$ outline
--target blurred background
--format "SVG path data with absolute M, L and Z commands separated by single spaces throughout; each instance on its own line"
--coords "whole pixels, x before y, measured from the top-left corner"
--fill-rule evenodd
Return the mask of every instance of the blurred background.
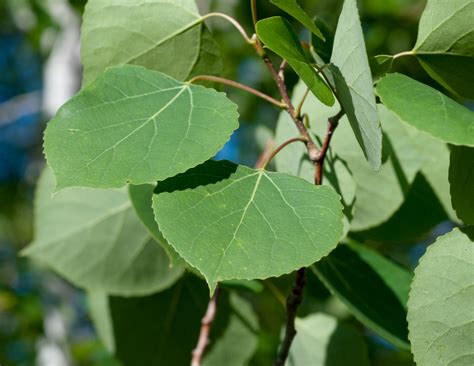
M 0 366 L 46 365 L 51 366 L 84 365 L 111 365 L 115 364 L 97 339 L 89 318 L 83 293 L 55 275 L 19 255 L 22 248 L 31 241 L 33 233 L 33 206 L 35 182 L 44 163 L 42 152 L 42 132 L 47 121 L 54 115 L 58 108 L 80 88 L 81 72 L 79 57 L 79 44 L 81 16 L 86 0 L 0 0 Z M 425 4 L 425 0 L 361 0 L 360 9 L 369 55 L 392 54 L 411 49 L 415 43 L 418 20 Z M 252 166 L 272 133 L 277 117 L 277 111 L 252 96 L 226 88 L 230 98 L 238 103 L 243 125 L 219 155 L 233 161 Z M 231 26 L 220 20 L 212 20 L 209 25 L 222 49 L 225 61 L 225 76 L 274 95 L 274 85 L 262 63 Z M 214 1 L 199 1 L 203 13 L 210 10 L 229 13 L 239 20 L 250 33 L 251 27 L 249 2 L 236 0 Z M 342 2 L 333 0 L 299 0 L 300 4 L 311 14 L 316 14 L 325 21 L 330 29 L 334 29 Z M 428 84 L 434 83 L 414 60 L 404 58 L 397 61 L 395 68 Z M 282 15 L 279 10 L 267 1 L 261 0 L 259 4 L 259 17 Z M 411 361 L 398 356 L 389 362 L 390 355 L 373 364 L 388 365 L 408 365 Z M 393 252 L 399 261 L 411 266 L 416 263 L 416 255 Z M 290 86 L 296 82 L 295 76 L 290 74 L 287 79 Z

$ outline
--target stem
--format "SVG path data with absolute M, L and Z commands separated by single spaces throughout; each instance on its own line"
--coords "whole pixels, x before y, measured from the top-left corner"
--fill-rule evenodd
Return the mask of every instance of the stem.
M 226 14 L 217 12 L 212 12 L 214 13 L 209 13 L 205 15 L 200 18 L 194 23 L 188 28 L 190 28 L 195 25 L 203 21 L 212 17 L 220 17 L 227 20 L 228 21 L 238 30 L 243 37 L 247 43 L 252 44 L 253 42 L 243 27 L 237 20 L 230 16 Z
M 207 346 L 209 343 L 209 336 L 212 325 L 215 318 L 217 308 L 217 304 L 220 292 L 220 288 L 218 285 L 213 296 L 210 300 L 205 314 L 201 321 L 201 326 L 200 333 L 198 341 L 196 348 L 192 351 L 192 359 L 191 366 L 200 366 Z
M 275 366 L 284 366 L 286 362 L 292 342 L 296 334 L 295 321 L 297 310 L 302 301 L 304 288 L 306 281 L 306 268 L 302 268 L 297 271 L 294 285 L 290 294 L 287 299 L 287 317 L 285 335 L 276 359 Z
M 407 56 L 413 56 L 414 54 L 414 52 L 412 51 L 405 51 L 394 55 L 393 58 L 394 60 L 400 57 Z
M 287 108 L 287 105 L 284 103 L 275 99 L 274 98 L 263 93 L 250 87 L 232 80 L 210 75 L 199 75 L 189 80 L 188 83 L 192 84 L 198 81 L 202 80 L 207 81 L 211 81 L 231 86 L 238 89 L 246 91 L 255 95 L 271 103 L 280 108 L 285 109 Z
M 288 65 L 287 60 L 284 59 L 281 63 L 278 72 L 278 74 L 282 81 L 283 80 L 284 82 L 284 72 L 287 65 Z
M 307 139 L 304 137 L 296 137 L 287 140 L 277 147 L 269 156 L 261 166 L 262 169 L 265 169 L 266 167 L 277 154 L 287 146 L 295 142 L 300 142 L 307 143 Z
M 301 116 L 301 111 L 305 101 L 309 93 L 310 89 L 308 88 L 307 88 L 303 96 L 296 109 L 296 112 L 298 116 Z
M 257 14 L 257 7 L 256 0 L 250 0 L 251 6 L 252 19 L 254 27 L 255 28 L 258 19 Z
M 324 163 L 329 147 L 331 140 L 335 130 L 338 126 L 339 120 L 344 114 L 343 109 L 334 116 L 328 119 L 328 127 L 326 135 L 323 141 L 323 143 L 316 162 L 315 177 L 315 185 L 322 185 Z

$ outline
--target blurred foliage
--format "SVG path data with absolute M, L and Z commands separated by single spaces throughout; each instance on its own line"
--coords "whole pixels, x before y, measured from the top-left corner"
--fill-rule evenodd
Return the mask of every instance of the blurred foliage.
M 56 277 L 18 256 L 18 252 L 32 238 L 32 204 L 35 173 L 0 182 L 0 365 L 5 366 L 34 365 L 39 341 L 45 337 L 44 320 L 48 310 L 58 307 L 67 320 L 67 350 L 76 365 L 116 365 L 95 337 L 88 318 L 83 294 Z M 425 0 L 360 0 L 359 4 L 369 57 L 382 54 L 393 54 L 411 49 L 415 42 L 418 20 L 425 4 Z M 60 27 L 52 10 L 67 0 L 0 0 L 0 37 L 15 36 L 24 37 L 26 45 L 34 49 L 42 63 L 46 61 Z M 227 23 L 219 19 L 212 19 L 208 23 L 222 49 L 225 61 L 225 77 L 233 79 L 275 96 L 276 92 L 273 81 L 260 60 L 256 58 L 253 49 L 243 42 L 239 34 Z M 273 352 L 280 336 L 280 324 L 285 315 L 284 298 L 291 284 L 291 278 L 285 277 L 264 281 L 265 288 L 259 294 L 243 293 L 253 302 L 259 316 L 262 330 L 259 339 L 259 350 L 251 364 L 264 365 L 274 358 Z M 230 98 L 237 102 L 244 124 L 239 132 L 240 154 L 239 160 L 245 164 L 252 165 L 269 137 L 278 117 L 278 111 L 261 103 L 253 96 L 240 91 L 226 88 Z M 335 301 L 315 276 L 310 276 L 302 309 L 304 314 L 320 309 L 360 326 L 353 318 L 348 317 L 345 307 Z M 253 28 L 248 1 L 236 0 L 198 0 L 202 12 L 218 11 L 230 14 L 241 22 L 248 33 Z M 389 346 L 380 348 L 380 338 L 366 333 L 373 366 L 412 365 L 411 356 L 405 352 L 401 353 Z M 299 0 L 300 4 L 312 15 L 316 16 L 334 31 L 343 0 Z M 416 60 L 409 58 L 396 59 L 394 69 L 430 85 L 436 84 L 426 74 Z M 259 18 L 280 15 L 288 19 L 296 29 L 302 31 L 301 26 L 268 1 L 258 1 Z M 40 136 L 39 131 L 34 144 L 27 147 L 29 160 L 26 172 L 37 171 L 34 167 L 41 158 Z M 409 263 L 409 254 L 396 247 L 385 254 Z M 69 4 L 81 15 L 86 0 L 69 0 Z M 24 79 L 16 76 L 8 88 L 22 90 Z M 286 80 L 290 88 L 297 82 L 297 76 L 287 70 Z M 309 33 L 303 31 L 302 38 L 309 41 Z

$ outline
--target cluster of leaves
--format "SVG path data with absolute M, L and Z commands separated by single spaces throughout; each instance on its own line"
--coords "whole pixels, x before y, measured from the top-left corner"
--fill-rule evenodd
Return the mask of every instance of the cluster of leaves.
M 324 166 L 324 185 L 313 185 L 313 160 L 303 145 L 291 144 L 275 157 L 276 173 L 211 159 L 239 126 L 237 108 L 223 93 L 184 81 L 203 74 L 218 74 L 222 68 L 219 49 L 203 21 L 213 15 L 200 16 L 193 0 L 89 0 L 84 15 L 81 43 L 84 78 L 83 89 L 63 107 L 48 125 L 44 137 L 44 149 L 48 164 L 37 186 L 35 240 L 25 251 L 89 293 L 92 316 L 103 342 L 126 364 L 188 364 L 199 333 L 199 323 L 209 299 L 203 278 L 212 294 L 220 282 L 225 286 L 212 335 L 213 342 L 204 360 L 204 365 L 243 365 L 251 358 L 257 347 L 258 322 L 249 304 L 232 288 L 258 288 L 256 281 L 284 275 L 307 266 L 362 324 L 402 349 L 411 349 L 418 365 L 472 364 L 474 356 L 469 336 L 473 330 L 473 315 L 468 310 L 474 289 L 472 230 L 468 227 L 440 236 L 423 257 L 414 274 L 356 241 L 405 243 L 417 241 L 445 218 L 467 225 L 474 224 L 474 181 L 473 176 L 474 114 L 448 96 L 403 74 L 389 73 L 393 62 L 401 55 L 376 57 L 370 68 L 355 0 L 344 1 L 335 35 L 323 32 L 294 0 L 270 1 L 312 31 L 312 43 L 302 45 L 290 22 L 278 16 L 256 22 L 256 38 L 247 38 L 248 43 L 260 42 L 284 60 L 301 79 L 291 96 L 306 122 L 310 136 L 320 142 L 325 137 L 323 122 L 343 111 Z M 472 98 L 472 71 L 474 63 L 473 0 L 429 1 L 420 21 L 419 38 L 413 50 L 402 54 L 417 57 L 430 75 L 456 97 Z M 357 342 L 363 342 L 357 330 L 339 325 L 335 318 L 320 314 L 297 319 L 298 334 L 288 362 L 293 365 L 323 364 L 330 355 L 329 340 L 334 337 L 348 345 L 341 365 L 353 360 L 364 366 L 370 361 Z M 300 134 L 287 112 L 283 110 L 275 128 L 275 141 L 282 143 Z

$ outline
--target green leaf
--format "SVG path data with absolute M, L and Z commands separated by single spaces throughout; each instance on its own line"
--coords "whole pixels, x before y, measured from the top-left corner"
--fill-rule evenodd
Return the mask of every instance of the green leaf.
M 443 141 L 457 145 L 461 145 L 474 146 L 474 113 L 457 103 L 440 92 L 426 85 L 412 79 L 405 75 L 394 73 L 386 76 L 379 81 L 377 85 L 377 93 L 381 99 L 384 105 L 397 114 L 401 120 L 428 134 Z
M 409 335 L 415 360 L 418 366 L 446 365 L 472 365 L 474 361 L 473 337 L 474 331 L 474 313 L 472 309 L 472 301 L 474 297 L 474 244 L 469 237 L 458 229 L 452 231 L 438 238 L 435 243 L 429 246 L 416 269 L 408 303 L 408 311 Z
M 313 94 L 325 104 L 330 106 L 334 104 L 335 99 L 330 88 L 311 65 L 306 55 L 294 30 L 289 22 L 280 17 L 271 17 L 259 21 L 256 26 L 256 30 L 259 38 L 267 47 L 287 61 L 292 68 L 300 77 L 309 88 Z
M 420 21 L 417 41 L 413 52 L 430 76 L 450 91 L 466 98 L 474 99 L 474 72 L 474 25 L 472 15 L 474 11 L 474 2 L 470 0 L 440 1 L 436 0 L 428 0 Z
M 316 366 L 339 365 L 366 366 L 370 366 L 367 347 L 362 336 L 354 326 L 340 322 L 335 318 L 329 315 L 319 313 L 296 319 L 295 323 L 297 334 L 291 347 L 289 357 L 286 366 Z
M 325 258 L 311 267 L 320 280 L 325 284 L 332 293 L 344 303 L 359 321 L 398 347 L 408 349 L 408 333 L 405 308 L 411 276 L 409 272 L 372 250 L 356 245 L 340 245 Z
M 449 219 L 446 212 L 439 199 L 422 173 L 418 173 L 402 205 L 389 220 L 374 228 L 364 231 L 354 232 L 350 235 L 360 241 L 365 241 L 376 242 L 385 244 L 389 243 L 394 244 L 419 244 L 421 241 L 426 240 L 436 226 Z
M 394 59 L 394 57 L 390 55 L 378 55 L 369 59 L 369 62 L 372 73 L 374 80 L 377 80 L 382 77 L 389 73 L 392 67 Z
M 272 3 L 296 19 L 308 29 L 315 35 L 319 38 L 324 41 L 325 39 L 324 35 L 321 32 L 311 18 L 301 7 L 296 0 L 270 0 L 271 4 Z
M 190 365 L 191 355 L 199 336 L 201 319 L 206 311 L 208 295 L 205 283 L 188 274 L 172 288 L 148 297 L 132 298 L 109 297 L 101 293 L 89 293 L 89 305 L 94 323 L 102 340 L 124 365 Z M 210 336 L 211 341 L 203 361 L 203 366 L 220 365 L 240 366 L 246 363 L 255 351 L 257 340 L 254 333 L 258 325 L 250 305 L 232 293 L 230 297 L 225 291 L 220 295 L 217 315 Z M 227 362 L 220 363 L 227 353 Z
M 133 0 L 89 0 L 86 5 L 81 35 L 81 59 L 84 66 L 84 86 L 92 81 L 107 67 L 128 64 L 132 64 L 163 72 L 179 80 L 184 80 L 202 70 L 206 73 L 219 73 L 222 68 L 219 49 L 211 39 L 210 35 L 204 25 L 200 23 L 200 17 L 194 0 L 151 0 L 147 1 Z
M 155 217 L 165 238 L 188 263 L 199 270 L 205 276 L 212 294 L 218 281 L 233 279 L 262 279 L 291 272 L 299 268 L 310 265 L 329 253 L 336 245 L 342 234 L 342 208 L 337 194 L 327 186 L 318 187 L 294 176 L 251 169 L 224 161 L 209 161 L 182 174 L 159 183 L 153 201 Z
M 148 184 L 142 185 L 130 185 L 128 188 L 129 196 L 136 213 L 138 217 L 148 230 L 149 233 L 157 243 L 161 245 L 168 255 L 172 264 L 174 265 L 178 264 L 180 265 L 185 263 L 183 259 L 179 256 L 173 248 L 163 237 L 155 220 L 152 205 L 153 189 L 154 191 L 156 185 Z
M 361 25 L 355 0 L 345 0 L 338 22 L 331 59 L 331 68 L 339 99 L 346 114 L 359 144 L 372 169 L 377 171 L 380 167 L 382 156 L 382 135 L 373 88 L 371 72 L 369 67 Z
M 452 199 L 452 204 L 458 216 L 466 225 L 474 225 L 474 148 L 453 146 L 451 150 L 450 166 L 449 171 L 450 190 Z
M 161 73 L 134 66 L 110 67 L 95 81 L 64 105 L 47 126 L 44 139 L 44 148 L 47 160 L 57 178 L 57 190 L 74 186 L 101 188 L 121 187 L 128 183 L 137 184 L 149 183 L 173 176 L 205 161 L 215 155 L 238 126 L 237 107 L 222 94 L 211 89 L 179 82 Z
M 134 212 L 125 189 L 117 190 L 71 189 L 53 195 L 54 178 L 49 169 L 46 169 L 40 178 L 36 192 L 35 209 L 35 240 L 23 253 L 45 264 L 76 285 L 91 290 L 126 296 L 143 295 L 162 290 L 172 285 L 183 273 L 183 267 L 170 267 L 168 256 L 150 237 Z

